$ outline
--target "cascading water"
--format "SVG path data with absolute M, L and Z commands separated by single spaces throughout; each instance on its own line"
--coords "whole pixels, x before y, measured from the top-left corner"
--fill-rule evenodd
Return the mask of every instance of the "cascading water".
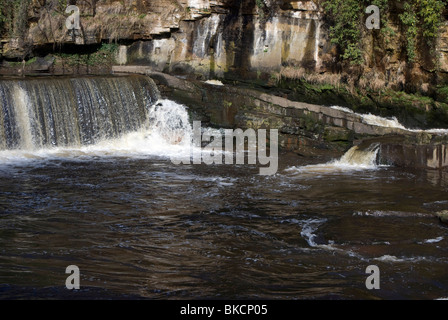
M 448 134 L 448 129 L 437 129 L 439 128 L 425 130 L 421 129 L 411 129 L 406 127 L 402 125 L 396 117 L 386 118 L 379 116 L 371 114 L 364 114 L 356 113 L 352 110 L 348 108 L 337 106 L 331 106 L 331 108 L 337 110 L 342 111 L 348 113 L 354 114 L 360 117 L 364 123 L 375 126 L 390 128 L 394 128 L 403 130 L 411 132 L 425 132 L 437 134 Z
M 379 144 L 372 144 L 366 149 L 362 149 L 357 146 L 353 147 L 348 151 L 339 159 L 323 164 L 311 165 L 300 167 L 292 167 L 286 171 L 304 173 L 326 173 L 346 171 L 367 170 L 378 169 L 378 163 L 377 159 L 380 148 L 379 149 Z
M 93 144 L 104 139 L 118 138 L 123 134 L 136 130 L 144 124 L 147 110 L 158 98 L 157 88 L 150 78 L 140 77 L 102 77 L 100 78 L 75 78 L 18 80 L 0 81 L 0 87 L 2 116 L 0 120 L 0 149 L 17 149 L 28 150 L 54 146 L 77 146 Z
M 400 123 L 396 117 L 390 118 L 391 119 L 378 116 L 371 114 L 362 114 L 356 113 L 350 109 L 343 107 L 336 106 L 332 106 L 331 108 L 337 110 L 357 115 L 361 117 L 363 122 L 370 125 L 391 128 L 396 128 L 404 130 L 410 130 L 406 128 Z
M 150 127 L 154 136 L 159 136 L 170 143 L 176 145 L 181 145 L 187 142 L 190 143 L 192 135 L 192 129 L 189 123 L 189 116 L 184 106 L 178 104 L 169 100 L 161 100 L 152 107 L 149 112 Z
M 189 147 L 191 129 L 186 108 L 169 100 L 161 100 L 157 87 L 150 77 L 138 76 L 128 77 L 101 77 L 17 80 L 0 81 L 0 163 L 46 157 L 71 157 L 95 155 L 121 156 L 150 155 L 168 156 L 182 152 L 190 152 Z
M 300 167 L 292 167 L 287 170 L 291 172 L 310 173 L 326 173 L 346 171 L 367 170 L 377 169 L 379 167 L 377 159 L 380 148 L 378 144 L 373 144 L 366 149 L 362 149 L 357 146 L 350 149 L 341 159 L 322 164 L 304 166 Z M 356 115 L 360 117 L 363 122 L 369 125 L 390 128 L 394 128 L 411 132 L 425 132 L 439 134 L 447 134 L 448 130 L 444 129 L 431 129 L 427 130 L 415 129 L 411 129 L 407 128 L 400 123 L 396 117 L 390 118 L 386 118 L 370 114 L 364 114 L 356 113 L 350 109 L 338 106 L 333 106 L 330 108 L 337 110 Z
M 377 167 L 377 155 L 379 151 L 379 144 L 371 144 L 367 149 L 363 150 L 356 146 L 350 149 L 341 159 L 336 161 L 332 163 L 334 166 L 343 168 L 346 167 L 351 168 L 349 167 L 360 168 L 373 169 Z

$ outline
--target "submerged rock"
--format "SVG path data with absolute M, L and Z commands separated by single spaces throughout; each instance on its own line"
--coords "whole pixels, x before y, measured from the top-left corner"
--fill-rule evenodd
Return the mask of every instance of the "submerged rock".
M 441 223 L 448 224 L 448 210 L 443 210 L 445 211 L 441 211 L 436 214 L 436 215 L 440 221 Z

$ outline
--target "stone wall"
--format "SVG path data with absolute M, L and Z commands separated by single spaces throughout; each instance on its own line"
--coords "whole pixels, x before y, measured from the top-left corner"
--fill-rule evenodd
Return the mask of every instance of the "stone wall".
M 359 115 L 324 106 L 297 102 L 255 90 L 234 86 L 213 85 L 202 81 L 183 79 L 137 66 L 114 67 L 115 73 L 135 73 L 146 74 L 155 80 L 163 96 L 188 106 L 193 120 L 199 120 L 208 126 L 220 128 L 265 129 L 279 129 L 279 143 L 282 150 L 309 157 L 339 157 L 355 144 L 362 149 L 367 149 L 373 144 L 380 145 L 380 162 L 384 164 L 419 169 L 448 169 L 448 136 L 440 132 L 412 131 L 396 128 L 368 125 Z

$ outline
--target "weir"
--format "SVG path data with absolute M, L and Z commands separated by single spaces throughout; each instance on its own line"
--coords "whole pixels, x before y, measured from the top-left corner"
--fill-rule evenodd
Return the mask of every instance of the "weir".
M 361 115 L 340 107 L 327 107 L 291 101 L 280 97 L 242 88 L 188 81 L 140 67 L 114 67 L 115 72 L 142 73 L 146 75 L 118 75 L 69 78 L 65 77 L 10 79 L 0 81 L 0 151 L 12 150 L 29 151 L 66 147 L 78 148 L 93 145 L 103 150 L 125 150 L 132 153 L 177 156 L 190 156 L 191 121 L 184 105 L 188 105 L 192 112 L 205 123 L 213 127 L 251 129 L 278 129 L 281 149 L 302 153 L 304 147 L 315 152 L 324 143 L 331 147 L 334 139 L 336 146 L 344 137 L 352 148 L 337 162 L 330 163 L 333 168 L 371 168 L 378 164 L 417 168 L 448 169 L 448 136 L 445 130 L 409 130 L 402 126 L 394 119 L 386 119 L 370 115 Z M 166 99 L 162 101 L 159 87 Z M 113 139 L 113 143 L 103 143 Z
M 358 146 L 357 151 L 368 150 L 371 146 L 378 150 L 378 163 L 384 165 L 423 169 L 448 170 L 448 131 L 444 129 L 431 129 L 423 130 L 406 128 L 394 118 L 389 119 L 370 114 L 359 114 L 345 108 L 317 105 L 295 101 L 279 96 L 239 86 L 214 86 L 200 81 L 186 80 L 162 73 L 134 66 L 119 66 L 114 68 L 115 73 L 140 73 L 149 74 L 159 85 L 164 97 L 187 105 L 199 114 L 203 114 L 203 123 L 208 121 L 214 126 L 223 126 L 228 128 L 279 129 L 279 145 L 284 150 L 311 157 L 331 154 L 335 158 L 339 157 L 352 147 Z M 335 149 L 338 155 L 334 154 Z
M 69 78 L 41 78 L 0 80 L 0 150 L 34 150 L 42 148 L 55 147 L 91 145 L 103 140 L 117 138 L 127 133 L 135 131 L 141 127 L 147 119 L 147 111 L 160 97 L 157 87 L 151 78 L 143 76 L 134 75 L 123 77 L 112 76 Z

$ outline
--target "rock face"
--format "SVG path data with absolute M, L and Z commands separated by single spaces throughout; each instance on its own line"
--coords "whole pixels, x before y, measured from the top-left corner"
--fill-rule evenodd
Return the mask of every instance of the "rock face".
M 440 68 L 441 72 L 446 73 L 448 73 L 448 21 L 446 21 L 442 28 L 441 36 L 440 36 L 438 45 L 440 53 Z
M 159 71 L 181 74 L 195 74 L 204 78 L 236 78 L 257 79 L 260 75 L 278 71 L 284 66 L 294 65 L 313 70 L 319 70 L 321 49 L 325 42 L 321 34 L 321 14 L 317 5 L 310 1 L 295 1 L 291 9 L 283 10 L 272 1 L 271 7 L 258 7 L 255 0 L 250 1 L 225 1 L 218 3 L 202 1 L 203 10 L 192 7 L 195 13 L 179 23 L 179 30 L 168 37 L 150 42 L 136 42 L 128 48 L 128 63 L 133 64 L 149 64 Z
M 319 77 L 334 72 L 344 72 L 344 68 L 336 62 L 338 54 L 328 38 L 330 26 L 325 22 L 321 0 L 290 1 L 286 0 L 184 0 L 91 0 L 87 1 L 75 0 L 66 1 L 52 0 L 23 0 L 20 6 L 11 6 L 3 10 L 13 11 L 12 23 L 8 26 L 4 24 L 2 39 L 2 53 L 4 58 L 21 60 L 36 53 L 48 54 L 65 45 L 76 44 L 72 51 L 83 50 L 82 46 L 95 45 L 105 41 L 116 41 L 122 44 L 117 59 L 120 64 L 141 64 L 150 65 L 158 71 L 192 75 L 205 78 L 235 78 L 267 81 L 272 74 L 291 67 L 295 76 L 300 77 L 300 73 L 309 72 Z M 438 59 L 439 72 L 435 74 L 424 60 L 408 65 L 403 50 L 402 31 L 397 23 L 397 13 L 391 11 L 389 26 L 397 35 L 381 52 L 375 45 L 373 32 L 367 32 L 361 43 L 365 62 L 363 66 L 364 81 L 399 88 L 409 84 L 424 92 L 435 79 L 448 80 L 448 21 L 444 21 L 436 50 Z M 73 31 L 66 28 L 66 21 L 70 14 L 65 12 L 67 3 L 79 6 L 81 29 Z M 401 5 L 392 1 L 395 7 Z

